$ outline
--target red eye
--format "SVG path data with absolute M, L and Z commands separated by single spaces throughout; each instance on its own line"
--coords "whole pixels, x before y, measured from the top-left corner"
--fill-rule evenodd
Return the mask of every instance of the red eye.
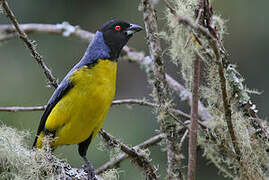
M 121 26 L 115 26 L 115 30 L 120 31 L 121 30 Z

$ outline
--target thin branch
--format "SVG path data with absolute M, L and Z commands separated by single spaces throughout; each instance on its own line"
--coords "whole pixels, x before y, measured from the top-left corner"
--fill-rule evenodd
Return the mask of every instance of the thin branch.
M 119 146 L 121 150 L 127 154 L 131 158 L 135 161 L 137 165 L 143 169 L 148 180 L 158 180 L 158 178 L 156 172 L 157 168 L 156 170 L 153 166 L 152 167 L 149 161 L 146 157 L 139 153 L 133 148 L 131 148 L 121 142 L 114 137 L 109 134 L 103 130 L 101 129 L 99 133 L 103 136 L 104 140 L 110 144 L 112 144 L 116 146 Z
M 20 27 L 27 33 L 32 33 L 37 32 L 42 33 L 57 34 L 61 35 L 69 28 L 63 25 L 43 24 L 21 24 Z M 149 57 L 144 55 L 144 54 L 145 53 L 136 51 L 132 48 L 125 46 L 123 49 L 122 57 L 125 59 L 129 60 L 130 62 L 134 62 L 144 67 L 143 69 L 146 71 L 152 68 L 150 63 L 149 65 Z M 165 74 L 169 88 L 173 89 L 181 98 L 183 101 L 187 101 L 187 102 L 191 107 L 192 101 L 192 94 L 182 85 L 177 81 L 167 74 Z M 75 37 L 87 42 L 88 42 L 93 38 L 94 34 L 82 29 L 78 28 L 73 28 L 74 30 L 69 36 L 74 36 Z M 201 102 L 199 100 L 199 107 L 198 112 L 200 117 L 202 121 L 209 121 L 213 120 L 213 118 Z M 8 36 L 9 34 L 13 34 L 15 31 L 14 27 L 10 25 L 0 25 L 0 32 L 4 32 Z M 68 36 L 64 36 L 64 37 L 68 37 Z
M 128 158 L 129 157 L 128 154 L 124 153 L 123 153 L 118 156 L 112 159 L 101 166 L 95 170 L 95 171 L 96 174 L 100 174 L 108 169 L 109 169 L 117 165 L 122 161 Z M 165 134 L 161 133 L 145 141 L 138 145 L 133 147 L 134 150 L 137 151 L 140 149 L 145 149 L 151 146 L 155 145 L 161 141 L 165 136 Z
M 121 99 L 119 100 L 114 100 L 112 103 L 112 105 L 117 105 L 130 104 L 128 105 L 136 104 L 140 105 L 147 106 L 155 108 L 159 106 L 158 105 L 154 103 L 149 102 L 145 100 L 133 99 Z M 179 116 L 185 119 L 190 119 L 190 115 L 187 114 L 179 110 L 171 108 L 169 108 L 168 111 L 175 116 Z M 178 118 L 177 121 L 179 121 Z M 182 121 L 179 122 L 182 123 Z
M 195 180 L 196 178 L 196 174 L 197 154 L 197 139 L 198 119 L 198 108 L 199 94 L 200 74 L 200 57 L 197 53 L 195 61 L 194 62 L 194 71 L 193 80 L 192 99 L 193 99 L 191 107 L 191 120 L 189 140 L 188 157 L 188 180 Z M 204 15 L 203 17 L 204 5 L 203 0 L 200 0 L 200 4 L 199 8 L 197 12 L 197 16 L 194 24 L 198 24 L 199 25 L 202 21 L 203 23 Z M 198 43 L 201 45 L 201 42 Z
M 203 11 L 204 11 L 203 4 L 200 4 L 200 8 L 198 10 L 197 17 L 195 21 L 195 24 L 198 24 L 202 15 Z M 191 32 L 188 38 L 187 39 L 185 44 L 184 47 L 185 49 L 187 47 L 189 43 L 192 38 L 192 36 L 193 36 L 195 35 Z M 201 44 L 200 41 L 199 44 Z
M 52 74 L 50 70 L 46 65 L 43 60 L 42 56 L 36 51 L 35 46 L 31 40 L 28 37 L 25 32 L 21 29 L 17 20 L 14 14 L 11 9 L 10 9 L 6 0 L 1 0 L 2 4 L 2 6 L 10 20 L 14 26 L 19 35 L 19 37 L 23 40 L 27 47 L 31 52 L 32 56 L 36 59 L 37 63 L 40 65 L 44 72 L 44 73 L 49 81 L 50 81 L 50 84 L 56 88 L 57 86 L 57 81 L 53 75 Z
M 199 91 L 200 71 L 200 58 L 197 54 L 196 60 L 194 62 L 194 67 L 193 86 L 192 96 L 193 102 L 192 100 L 191 115 L 191 124 L 189 140 L 189 149 L 188 158 L 189 156 L 188 163 L 188 180 L 194 180 L 195 178 L 196 170 L 196 166 L 197 146 L 197 139 L 198 119 L 198 108 L 199 94 L 198 96 Z
M 181 139 L 179 144 L 178 149 L 181 150 L 184 142 L 189 132 L 189 131 L 187 128 Z
M 112 106 L 129 104 L 130 105 L 141 105 L 151 107 L 157 107 L 158 105 L 144 100 L 134 99 L 118 99 L 120 100 L 115 100 L 112 102 Z M 42 105 L 44 106 L 14 106 L 0 107 L 0 111 L 14 112 L 23 111 L 41 111 L 45 110 L 46 106 L 47 105 Z M 179 116 L 185 119 L 190 119 L 190 115 L 187 114 L 179 110 L 170 108 L 169 111 L 176 116 Z
M 57 25 L 51 24 L 37 24 L 33 23 L 27 24 L 21 24 L 19 25 L 22 30 L 26 33 L 29 34 L 37 32 L 39 33 L 54 34 L 63 35 L 61 36 L 68 37 L 73 36 L 82 40 L 88 42 L 94 37 L 94 33 L 91 33 L 76 26 L 73 26 L 65 22 L 61 23 L 63 24 L 55 24 Z M 11 35 L 14 35 L 16 31 L 16 30 L 13 26 L 6 24 L 2 24 L 4 25 L 0 25 L 0 31 L 4 33 L 5 34 L 1 34 L 0 41 L 3 40 L 9 40 L 10 38 L 14 38 L 14 36 Z M 5 38 L 5 36 L 12 34 L 8 37 Z
M 231 138 L 233 146 L 237 155 L 238 156 L 236 158 L 241 165 L 241 161 L 242 155 L 237 138 L 235 134 L 235 132 L 232 120 L 232 114 L 231 105 L 229 101 L 228 93 L 226 85 L 227 85 L 226 81 L 225 72 L 223 64 L 223 60 L 222 58 L 220 48 L 221 50 L 221 45 L 218 40 L 217 33 L 215 27 L 214 28 L 211 22 L 212 22 L 212 18 L 213 14 L 212 9 L 208 6 L 210 6 L 209 1 L 205 1 L 205 9 L 206 9 L 205 13 L 207 13 L 207 22 L 208 22 L 207 26 L 212 34 L 215 38 L 213 40 L 213 49 L 215 53 L 217 61 L 218 67 L 219 76 L 221 85 L 222 96 L 223 106 L 224 106 L 225 118 Z
M 187 129 L 189 129 L 185 123 L 187 121 L 184 122 L 180 121 L 173 113 L 168 110 L 167 112 L 170 117 L 171 117 L 177 122 Z
M 4 107 L 0 107 L 0 111 L 14 112 L 23 111 L 41 111 L 45 110 L 46 106 L 46 105 L 42 106 L 28 106 L 30 107 L 18 106 Z

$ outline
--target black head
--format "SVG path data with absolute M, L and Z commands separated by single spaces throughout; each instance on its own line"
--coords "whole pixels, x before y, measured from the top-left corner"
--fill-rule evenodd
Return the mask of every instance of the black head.
M 111 52 L 110 54 L 112 59 L 117 59 L 119 56 L 120 52 L 124 46 L 132 36 L 135 33 L 142 30 L 143 29 L 141 26 L 133 24 L 130 24 L 126 22 L 118 20 L 111 20 L 103 24 L 99 30 L 100 31 L 103 33 L 104 40 L 106 45 L 110 48 Z

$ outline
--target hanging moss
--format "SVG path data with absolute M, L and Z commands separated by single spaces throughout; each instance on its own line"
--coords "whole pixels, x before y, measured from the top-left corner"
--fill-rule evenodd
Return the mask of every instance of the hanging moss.
M 51 161 L 48 161 L 47 156 L 48 154 L 42 149 L 34 151 L 26 146 L 26 141 L 29 137 L 30 133 L 25 131 L 19 131 L 13 128 L 8 127 L 4 125 L 1 125 L 0 130 L 0 179 L 34 179 L 32 180 L 39 179 L 43 179 L 45 178 L 49 179 L 55 177 L 54 172 L 53 165 L 60 161 L 53 156 L 52 157 Z

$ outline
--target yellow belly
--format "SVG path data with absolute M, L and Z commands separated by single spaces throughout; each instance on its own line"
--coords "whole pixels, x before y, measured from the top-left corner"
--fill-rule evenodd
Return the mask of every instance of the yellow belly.
M 45 128 L 51 131 L 56 131 L 55 138 L 54 147 L 65 144 L 77 144 L 82 142 L 88 138 L 92 133 L 94 138 L 99 131 L 102 125 L 110 107 L 115 94 L 116 74 L 117 67 L 116 62 L 108 60 L 99 60 L 97 64 L 90 68 L 86 66 L 78 70 L 71 75 L 68 80 L 74 84 L 74 86 L 56 105 L 51 112 L 46 121 Z

